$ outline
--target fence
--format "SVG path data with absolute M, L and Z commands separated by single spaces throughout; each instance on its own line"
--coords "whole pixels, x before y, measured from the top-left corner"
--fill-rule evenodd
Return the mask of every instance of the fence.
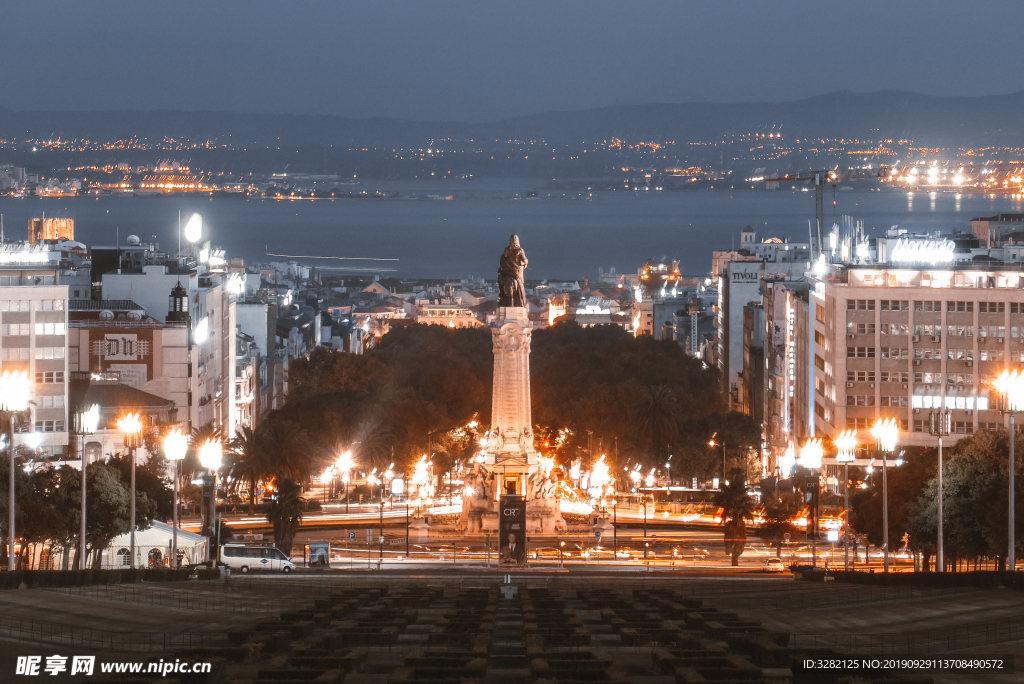
M 988 645 L 1024 640 L 1024 623 L 1009 618 L 1005 620 L 973 623 L 944 628 L 898 633 L 872 633 L 792 634 L 790 645 L 796 648 L 829 648 L 854 654 L 877 655 L 916 655 L 948 652 Z
M 215 587 L 221 595 L 210 593 L 195 593 L 193 582 L 188 591 L 180 591 L 174 588 L 151 588 L 135 585 L 103 585 L 83 587 L 49 588 L 43 590 L 83 597 L 137 604 L 158 606 L 180 610 L 223 613 L 260 614 L 280 612 L 310 606 L 312 599 L 294 599 L 280 598 L 270 599 L 230 596 L 223 594 L 224 586 L 221 582 Z
M 159 632 L 118 632 L 99 629 L 76 628 L 61 624 L 26 619 L 0 617 L 0 638 L 34 644 L 49 644 L 102 652 L 165 652 L 177 649 L 213 645 L 219 642 L 219 635 L 206 632 L 163 633 Z

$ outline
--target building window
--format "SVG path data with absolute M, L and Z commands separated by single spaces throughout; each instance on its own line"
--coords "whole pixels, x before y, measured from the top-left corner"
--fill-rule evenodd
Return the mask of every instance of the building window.
M 947 301 L 947 312 L 962 312 L 973 313 L 974 302 L 954 301 Z
M 905 300 L 880 300 L 880 311 L 909 311 L 909 301 Z
M 31 334 L 31 324 L 27 323 L 12 323 L 0 325 L 0 335 L 5 336 L 26 336 Z
M 914 300 L 914 312 L 941 312 L 941 301 L 918 301 Z
M 30 310 L 30 304 L 28 300 L 8 300 L 4 301 L 0 301 L 0 312 L 4 312 L 8 311 L 13 312 L 26 312 Z
M 116 566 L 128 567 L 130 564 L 130 550 L 126 548 L 122 548 L 117 551 L 116 558 Z
M 1005 302 L 978 302 L 978 313 L 1005 313 Z M 1013 312 L 1012 306 L 1010 311 Z
M 65 335 L 65 323 L 35 323 L 35 335 Z
M 35 359 L 61 359 L 65 358 L 65 349 L 62 345 L 61 347 L 35 347 Z
M 0 360 L 5 361 L 30 361 L 30 348 L 5 348 L 0 351 Z

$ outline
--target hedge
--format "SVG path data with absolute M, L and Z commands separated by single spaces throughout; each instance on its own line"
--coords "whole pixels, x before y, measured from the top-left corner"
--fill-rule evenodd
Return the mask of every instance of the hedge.
M 215 569 L 201 568 L 197 571 L 185 569 L 178 570 L 166 569 L 127 569 L 61 571 L 57 570 L 9 571 L 0 572 L 0 590 L 21 588 L 22 584 L 29 588 L 56 587 L 70 587 L 90 585 L 117 584 L 126 584 L 140 582 L 163 582 L 186 581 L 191 574 L 198 574 L 199 579 L 217 579 L 220 573 Z

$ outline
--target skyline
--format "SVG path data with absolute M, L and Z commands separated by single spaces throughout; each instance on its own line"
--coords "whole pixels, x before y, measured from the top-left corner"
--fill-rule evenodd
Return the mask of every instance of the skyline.
M 990 51 L 960 48 L 1010 42 L 1024 8 L 1008 2 L 966 8 L 954 3 L 907 2 L 896 6 L 820 7 L 801 2 L 754 12 L 748 3 L 661 3 L 628 9 L 608 3 L 480 7 L 465 3 L 362 5 L 312 3 L 291 14 L 272 13 L 267 6 L 229 2 L 203 8 L 204 23 L 197 24 L 194 2 L 167 7 L 79 6 L 65 1 L 11 7 L 0 33 L 19 66 L 9 72 L 2 106 L 15 110 L 166 110 L 317 114 L 478 122 L 539 113 L 657 102 L 785 102 L 835 91 L 903 90 L 941 96 L 1005 94 L 1024 90 L 1024 75 L 994 67 Z M 46 16 L 47 51 L 37 50 L 39 20 Z

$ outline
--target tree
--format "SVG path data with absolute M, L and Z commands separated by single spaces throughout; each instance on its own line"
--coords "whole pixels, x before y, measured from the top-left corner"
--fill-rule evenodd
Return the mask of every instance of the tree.
M 291 553 L 294 537 L 303 517 L 302 508 L 303 501 L 299 484 L 294 479 L 286 478 L 278 482 L 277 497 L 270 505 L 266 516 L 268 521 L 273 527 L 275 542 L 278 548 L 287 555 Z
M 732 556 L 732 566 L 738 566 L 738 560 L 744 549 L 746 538 L 746 527 L 745 520 L 754 520 L 754 500 L 747 494 L 742 471 L 734 470 L 728 484 L 724 485 L 719 493 L 715 495 L 714 503 L 722 509 L 726 552 Z
M 960 440 L 945 453 L 943 476 L 944 547 L 946 560 L 955 568 L 959 561 L 978 561 L 985 557 L 995 558 L 999 567 L 1003 568 L 1007 552 L 1008 466 L 1009 433 L 1001 431 L 982 431 Z M 937 477 L 931 476 L 910 505 L 909 526 L 911 547 L 931 553 L 937 545 Z M 1015 476 L 1016 538 L 1021 539 L 1024 523 L 1021 519 L 1024 507 L 1020 502 L 1024 492 L 1024 463 L 1017 459 Z
M 798 532 L 796 526 L 792 524 L 791 520 L 793 516 L 799 509 L 802 503 L 799 493 L 795 492 L 789 492 L 766 500 L 763 516 L 764 522 L 759 531 L 759 536 L 763 539 L 777 542 L 777 556 L 781 555 L 781 543 L 785 538 L 785 534 L 790 534 L 792 539 Z
M 148 461 L 142 464 L 136 463 L 135 473 L 137 498 L 136 503 L 136 520 L 138 529 L 147 529 L 155 518 L 165 521 L 172 519 L 173 513 L 173 483 L 169 483 L 165 474 L 168 469 L 163 456 L 158 452 L 152 452 Z M 123 453 L 109 458 L 106 464 L 118 471 L 122 484 L 131 489 L 131 459 L 127 454 Z M 140 508 L 139 499 L 144 496 L 154 507 Z
M 122 484 L 119 472 L 114 468 L 104 463 L 97 462 L 89 465 L 86 472 L 87 482 L 87 506 L 86 535 L 88 545 L 95 550 L 107 548 L 115 537 L 128 531 L 130 519 L 129 510 L 130 490 Z M 97 554 L 94 569 L 99 567 L 100 560 Z
M 270 464 L 262 435 L 248 427 L 242 427 L 234 440 L 229 444 L 228 457 L 231 476 L 236 482 L 243 482 L 248 485 L 249 497 L 249 515 L 254 514 L 258 482 L 270 472 Z
M 679 404 L 674 390 L 666 385 L 657 385 L 643 389 L 640 394 L 640 401 L 635 408 L 635 416 L 643 431 L 644 436 L 649 442 L 649 449 L 653 455 L 663 455 L 662 449 L 676 442 L 679 434 Z

